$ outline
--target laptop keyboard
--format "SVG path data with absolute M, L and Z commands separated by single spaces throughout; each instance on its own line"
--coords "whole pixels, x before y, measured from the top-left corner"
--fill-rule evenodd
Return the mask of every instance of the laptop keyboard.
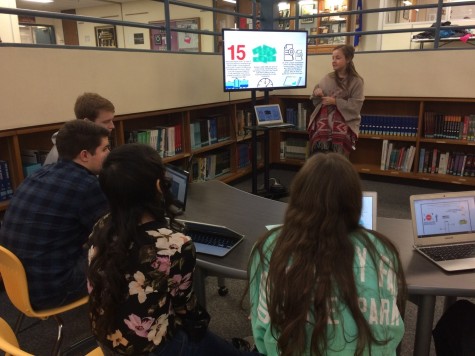
M 236 239 L 221 236 L 202 232 L 194 231 L 187 231 L 186 234 L 191 237 L 194 243 L 199 243 L 214 246 L 225 248 L 231 248 L 236 243 Z
M 432 247 L 424 248 L 419 249 L 436 261 L 444 261 L 461 259 L 470 258 L 475 258 L 475 243 L 471 243 L 469 244 L 465 244 L 445 246 Z

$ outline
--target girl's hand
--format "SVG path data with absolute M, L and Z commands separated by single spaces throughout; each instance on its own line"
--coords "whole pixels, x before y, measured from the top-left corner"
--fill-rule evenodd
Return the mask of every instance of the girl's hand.
M 325 105 L 336 105 L 336 99 L 334 97 L 330 97 L 326 96 L 327 97 L 322 97 L 322 104 Z
M 316 88 L 313 93 L 314 96 L 317 97 L 323 97 L 324 94 L 321 88 Z

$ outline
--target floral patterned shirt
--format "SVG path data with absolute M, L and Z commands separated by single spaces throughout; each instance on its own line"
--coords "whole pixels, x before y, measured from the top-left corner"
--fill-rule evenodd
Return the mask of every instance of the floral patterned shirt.
M 151 352 L 163 341 L 172 337 L 174 331 L 181 323 L 181 317 L 196 307 L 196 300 L 192 287 L 192 277 L 196 261 L 195 248 L 190 238 L 180 233 L 171 231 L 159 222 L 155 221 L 140 225 L 141 232 L 137 242 L 132 245 L 129 252 L 130 269 L 124 277 L 128 284 L 128 290 L 122 304 L 117 310 L 113 328 L 115 332 L 107 336 L 107 340 L 98 340 L 102 346 L 107 348 L 115 354 L 134 355 Z M 89 264 L 95 253 L 94 240 L 96 230 L 100 228 L 106 216 L 97 223 L 91 236 L 91 247 L 89 253 Z M 95 286 L 88 284 L 89 291 Z

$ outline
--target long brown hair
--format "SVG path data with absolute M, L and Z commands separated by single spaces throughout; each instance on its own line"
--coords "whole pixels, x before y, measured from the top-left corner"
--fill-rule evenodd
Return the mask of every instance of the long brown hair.
M 354 47 L 350 45 L 339 45 L 334 47 L 332 53 L 336 50 L 340 50 L 344 55 L 345 59 L 349 61 L 346 67 L 347 81 L 350 82 L 355 78 L 360 78 L 362 81 L 363 79 L 356 70 L 353 60 L 355 51 Z M 344 86 L 336 71 L 333 74 L 336 82 L 339 87 L 344 88 Z
M 390 340 L 377 340 L 359 307 L 357 290 L 353 270 L 355 250 L 351 237 L 356 238 L 366 247 L 375 265 L 378 254 L 375 247 L 365 231 L 359 224 L 362 206 L 362 193 L 358 174 L 351 164 L 344 156 L 334 153 L 320 153 L 311 157 L 297 174 L 292 182 L 290 199 L 284 220 L 284 224 L 276 240 L 270 260 L 266 283 L 268 312 L 281 355 L 286 356 L 303 354 L 309 344 L 312 355 L 324 355 L 328 345 L 327 336 L 328 319 L 332 317 L 328 308 L 336 290 L 352 315 L 358 330 L 357 350 L 354 355 L 361 355 L 367 347 L 373 344 L 385 344 Z M 375 232 L 371 232 L 394 255 L 394 260 L 387 262 L 396 268 L 399 288 L 398 299 L 398 306 L 403 313 L 406 289 L 405 281 L 397 250 L 387 238 Z M 252 253 L 251 262 L 258 252 L 261 263 L 266 260 L 264 246 L 270 234 L 266 234 L 257 243 Z M 312 315 L 315 319 L 311 340 L 306 339 L 306 327 L 308 315 Z M 250 276 L 251 280 L 257 276 Z

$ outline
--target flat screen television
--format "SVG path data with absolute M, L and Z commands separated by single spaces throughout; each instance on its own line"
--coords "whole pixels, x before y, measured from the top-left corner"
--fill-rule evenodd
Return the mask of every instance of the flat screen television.
M 224 91 L 268 90 L 277 89 L 306 88 L 307 84 L 307 31 L 251 30 L 243 30 L 223 29 L 223 71 Z

